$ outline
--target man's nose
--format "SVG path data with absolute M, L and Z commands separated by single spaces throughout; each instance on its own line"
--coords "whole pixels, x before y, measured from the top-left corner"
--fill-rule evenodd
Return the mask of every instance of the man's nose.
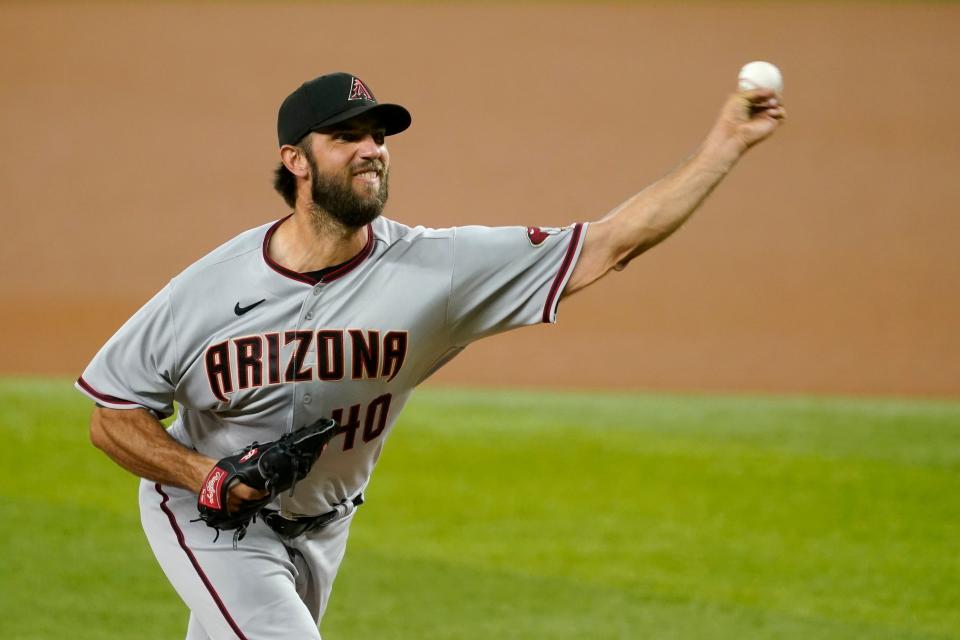
M 368 134 L 360 141 L 359 148 L 359 154 L 364 158 L 379 158 L 382 154 L 382 146 L 376 142 L 372 134 Z

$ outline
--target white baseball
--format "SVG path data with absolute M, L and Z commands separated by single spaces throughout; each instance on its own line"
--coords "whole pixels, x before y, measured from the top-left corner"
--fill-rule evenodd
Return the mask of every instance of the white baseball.
M 782 93 L 783 89 L 783 78 L 779 69 L 771 63 L 764 61 L 754 61 L 748 63 L 741 68 L 738 77 L 738 86 L 741 91 L 745 91 L 764 88 L 768 89 L 772 89 L 778 93 Z

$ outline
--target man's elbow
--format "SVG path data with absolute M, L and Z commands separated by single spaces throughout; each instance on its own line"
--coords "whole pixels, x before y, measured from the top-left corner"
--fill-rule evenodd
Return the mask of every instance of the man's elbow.
M 590 224 L 579 260 L 564 292 L 564 297 L 588 286 L 613 271 L 622 271 L 629 262 L 649 248 L 648 244 L 627 243 L 606 220 Z
M 104 412 L 102 408 L 98 407 L 94 409 L 91 417 L 89 435 L 91 443 L 97 448 L 105 452 L 110 440 L 104 424 L 105 420 Z

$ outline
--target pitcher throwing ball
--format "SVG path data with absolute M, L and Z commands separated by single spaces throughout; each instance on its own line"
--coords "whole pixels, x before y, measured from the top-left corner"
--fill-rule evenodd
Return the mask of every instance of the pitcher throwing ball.
M 97 402 L 91 420 L 91 441 L 121 466 L 141 477 L 140 502 L 143 528 L 162 569 L 191 611 L 186 638 L 314 640 L 344 553 L 349 527 L 387 436 L 414 388 L 477 339 L 527 325 L 556 322 L 558 302 L 626 264 L 676 231 L 751 146 L 773 134 L 786 114 L 773 90 L 742 91 L 729 97 L 700 149 L 681 166 L 601 218 L 560 228 L 471 226 L 443 229 L 406 226 L 380 215 L 387 201 L 391 161 L 386 139 L 409 128 L 412 117 L 402 105 L 379 103 L 370 87 L 354 75 L 333 72 L 304 83 L 283 101 L 278 116 L 279 159 L 274 185 L 293 213 L 234 237 L 175 277 L 108 340 L 76 383 L 77 388 Z M 175 410 L 179 413 L 169 430 L 158 421 Z

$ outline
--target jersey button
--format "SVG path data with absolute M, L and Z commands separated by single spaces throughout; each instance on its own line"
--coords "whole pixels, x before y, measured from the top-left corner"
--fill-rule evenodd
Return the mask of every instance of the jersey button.
M 321 292 L 323 284 L 324 283 L 318 283 L 313 287 L 312 294 L 315 296 L 319 296 Z
M 311 312 L 307 312 L 305 315 L 305 319 L 309 321 L 310 319 L 311 321 L 313 317 L 313 313 Z
M 311 396 L 309 394 L 305 394 L 303 397 L 303 403 L 306 404 L 310 404 L 312 400 Z

